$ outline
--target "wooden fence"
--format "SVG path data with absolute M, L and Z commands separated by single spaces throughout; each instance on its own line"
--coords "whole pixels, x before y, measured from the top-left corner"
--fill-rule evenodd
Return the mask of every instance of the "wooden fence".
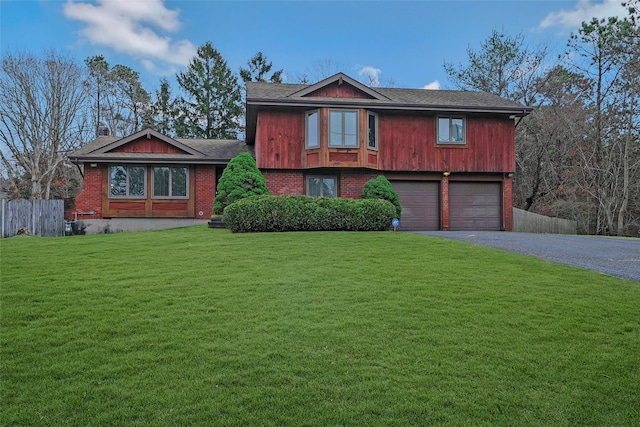
M 10 237 L 15 236 L 21 228 L 32 234 L 45 237 L 63 236 L 65 227 L 64 218 L 64 200 L 14 200 L 8 201 L 3 199 L 2 202 L 0 223 L 2 228 L 0 237 Z
M 560 234 L 577 234 L 577 222 L 570 220 L 545 216 L 519 209 L 513 207 L 513 231 L 516 232 L 539 233 Z

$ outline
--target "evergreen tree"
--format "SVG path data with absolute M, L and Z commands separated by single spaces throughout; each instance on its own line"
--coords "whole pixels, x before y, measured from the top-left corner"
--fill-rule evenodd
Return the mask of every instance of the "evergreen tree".
M 241 118 L 243 111 L 241 91 L 237 78 L 233 73 L 222 56 L 214 47 L 210 41 L 197 49 L 197 55 L 191 61 L 186 71 L 179 73 L 176 77 L 178 84 L 185 93 L 185 97 L 180 98 L 177 103 L 178 110 L 175 119 L 175 129 L 177 137 L 185 137 L 215 139 L 235 139 L 240 128 Z
M 376 178 L 370 180 L 366 183 L 361 195 L 362 199 L 382 199 L 390 202 L 395 206 L 397 218 L 401 218 L 402 208 L 400 204 L 399 196 L 385 176 L 381 175 Z
M 217 193 L 214 202 L 213 210 L 215 214 L 223 214 L 225 207 L 244 198 L 256 195 L 268 195 L 269 193 L 264 177 L 258 168 L 254 159 L 247 153 L 242 153 L 231 160 L 225 169 L 217 185 Z
M 263 82 L 267 81 L 266 76 L 271 70 L 273 66 L 271 61 L 267 61 L 266 57 L 262 52 L 258 52 L 247 62 L 248 68 L 240 68 L 240 76 L 244 82 L 252 81 L 259 82 Z M 274 72 L 268 80 L 273 83 L 282 83 L 282 78 L 283 68 Z
M 160 82 L 160 89 L 156 91 L 154 101 L 151 108 L 152 112 L 152 127 L 159 132 L 168 136 L 174 136 L 175 134 L 174 130 L 175 102 L 172 98 L 170 85 L 167 79 L 163 78 Z

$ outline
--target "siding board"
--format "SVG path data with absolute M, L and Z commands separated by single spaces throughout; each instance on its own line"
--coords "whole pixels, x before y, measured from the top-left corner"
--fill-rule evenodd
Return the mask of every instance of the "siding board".
M 305 149 L 305 132 L 304 113 L 306 108 L 271 111 L 259 111 L 258 116 L 259 123 L 256 141 L 258 167 L 266 169 L 302 169 L 310 167 L 371 167 L 384 171 L 421 172 L 441 171 L 472 173 L 515 173 L 515 132 L 513 120 L 503 117 L 466 115 L 466 145 L 436 145 L 436 115 L 417 113 L 391 113 L 378 111 L 379 151 L 367 150 L 361 114 L 361 131 L 360 149 L 329 149 L 326 144 L 327 132 L 326 108 L 320 110 L 320 126 L 321 148 L 311 151 Z M 335 155 L 336 152 L 352 153 L 357 150 L 358 157 Z M 378 157 L 374 160 L 370 155 L 374 153 Z

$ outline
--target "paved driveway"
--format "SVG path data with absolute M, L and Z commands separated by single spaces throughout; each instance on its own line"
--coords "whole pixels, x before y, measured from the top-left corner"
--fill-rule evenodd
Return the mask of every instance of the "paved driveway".
M 595 236 L 538 234 L 507 232 L 459 231 L 428 231 L 416 233 L 463 241 L 479 245 L 492 247 L 526 255 L 533 256 L 553 262 L 589 269 L 607 274 L 640 282 L 640 239 L 603 237 Z

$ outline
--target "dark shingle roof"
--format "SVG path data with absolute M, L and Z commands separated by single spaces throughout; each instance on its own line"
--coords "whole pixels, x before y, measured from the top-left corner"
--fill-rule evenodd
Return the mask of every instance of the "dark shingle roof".
M 532 109 L 519 103 L 489 93 L 476 91 L 429 90 L 425 89 L 390 88 L 367 88 L 368 90 L 381 95 L 378 99 L 297 96 L 298 93 L 309 85 L 293 84 L 280 84 L 261 82 L 247 82 L 247 105 L 269 104 L 276 103 L 285 105 L 308 104 L 314 103 L 318 104 L 327 103 L 335 105 L 363 105 L 387 109 L 404 109 L 429 110 L 456 109 L 460 111 L 493 112 L 503 112 L 511 114 L 526 113 Z
M 118 142 L 130 139 L 133 137 L 106 137 L 102 136 L 87 144 L 69 155 L 69 159 L 76 163 L 91 162 L 107 162 L 105 161 L 160 163 L 165 162 L 211 164 L 225 164 L 234 157 L 244 152 L 248 152 L 253 155 L 253 147 L 247 146 L 245 142 L 240 140 L 226 140 L 171 138 L 163 137 L 169 141 L 175 141 L 190 149 L 192 153 L 169 154 L 116 152 L 107 151 L 111 145 L 117 146 Z
M 521 116 L 527 115 L 532 109 L 517 102 L 502 98 L 486 92 L 395 88 L 370 88 L 341 73 L 339 73 L 313 85 L 295 84 L 280 84 L 261 82 L 246 82 L 247 122 L 247 142 L 252 143 L 255 136 L 255 130 L 258 108 L 270 106 L 295 107 L 336 107 L 367 108 L 375 110 L 392 110 L 469 113 L 485 113 Z M 342 84 L 346 82 L 369 95 L 365 98 L 350 98 L 309 96 L 309 90 L 337 83 Z

